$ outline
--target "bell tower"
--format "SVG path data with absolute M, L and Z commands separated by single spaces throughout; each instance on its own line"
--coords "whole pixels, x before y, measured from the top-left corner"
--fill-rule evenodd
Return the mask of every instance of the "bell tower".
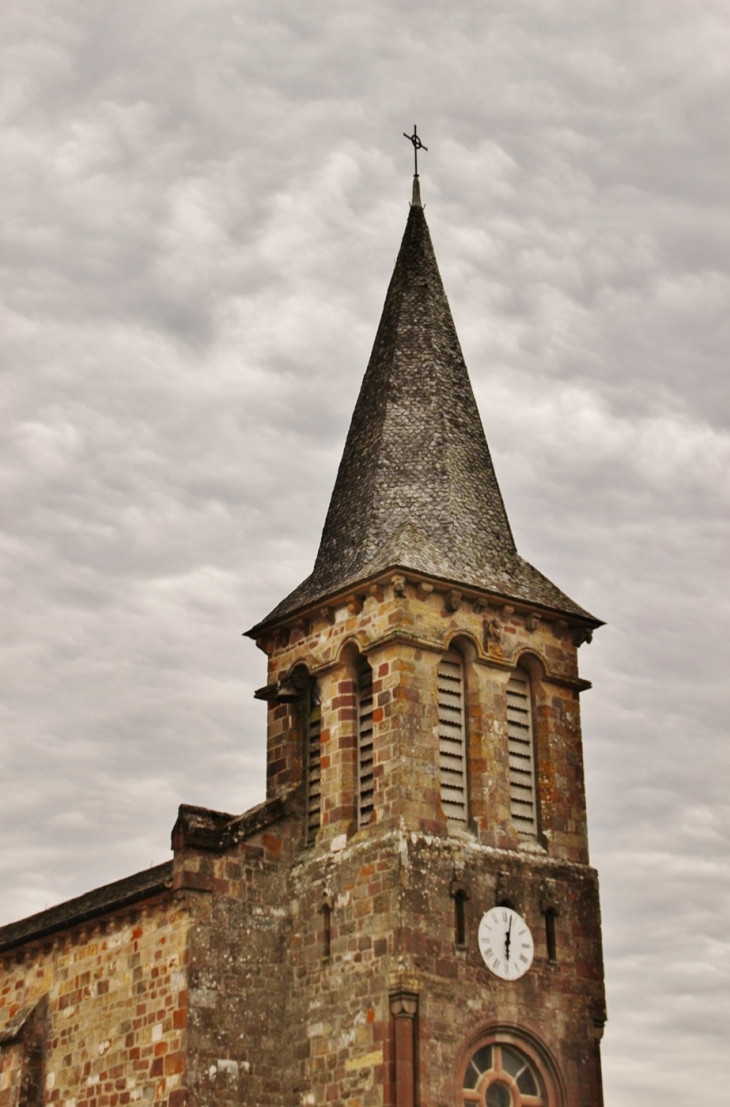
M 268 701 L 267 806 L 287 826 L 285 928 L 281 949 L 287 981 L 279 1043 L 282 1102 L 370 1107 L 601 1107 L 599 1044 L 605 1017 L 597 876 L 589 865 L 579 703 L 578 649 L 601 624 L 518 555 L 429 236 L 416 179 L 407 225 L 343 455 L 312 574 L 249 633 L 268 657 L 268 680 L 256 695 Z

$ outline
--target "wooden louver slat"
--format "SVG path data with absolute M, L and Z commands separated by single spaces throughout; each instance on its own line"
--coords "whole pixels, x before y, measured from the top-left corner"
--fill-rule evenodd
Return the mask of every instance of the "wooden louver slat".
M 374 780 L 373 769 L 374 765 L 373 742 L 373 704 L 372 671 L 370 665 L 363 659 L 358 675 L 358 826 L 364 826 L 372 821 L 374 810 Z
M 466 757 L 463 698 L 464 694 L 463 663 L 460 655 L 452 651 L 442 657 L 437 670 L 437 687 L 438 701 L 440 789 L 442 807 L 449 821 L 464 824 L 468 822 L 467 803 Z
M 526 674 L 516 673 L 509 680 L 507 688 L 507 712 L 511 817 L 520 839 L 535 839 L 537 834 L 537 821 L 534 752 L 531 696 L 529 679 Z
M 312 703 L 309 715 L 307 741 L 307 840 L 310 844 L 314 842 L 320 826 L 321 814 L 321 708 L 319 704 Z

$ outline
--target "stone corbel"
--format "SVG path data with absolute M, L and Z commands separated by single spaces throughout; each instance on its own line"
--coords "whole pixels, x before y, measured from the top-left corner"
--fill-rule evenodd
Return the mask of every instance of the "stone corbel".
M 475 614 L 481 614 L 488 606 L 486 602 L 483 598 L 478 597 L 474 597 L 471 601 L 472 609 Z
M 500 659 L 502 658 L 501 637 L 501 626 L 497 619 L 486 617 L 483 624 L 483 644 L 489 655 Z
M 454 613 L 458 611 L 461 605 L 462 599 L 462 592 L 458 590 L 454 589 L 447 593 L 445 600 L 445 606 L 448 611 Z
M 591 1024 L 592 1022 L 592 1036 L 595 1041 L 599 1042 L 602 1040 L 607 1019 L 605 1010 L 595 1011 L 592 1017 Z
M 525 628 L 531 632 L 536 631 L 540 623 L 540 617 L 536 613 L 532 612 L 525 617 Z
M 293 623 L 290 635 L 291 642 L 295 642 L 308 635 L 309 631 L 309 622 L 302 617 L 298 617 Z
M 417 993 L 401 991 L 390 995 L 390 1008 L 391 1016 L 395 1019 L 414 1019 L 418 1011 L 418 1005 L 419 997 Z
M 433 585 L 423 581 L 420 581 L 417 586 L 416 593 L 418 599 L 425 602 L 433 591 Z
M 541 889 L 540 910 L 542 914 L 546 914 L 548 911 L 552 911 L 557 917 L 560 913 L 560 905 L 557 896 L 557 887 L 555 881 L 547 878 L 543 883 Z
M 369 587 L 369 594 L 379 603 L 383 601 L 384 597 L 384 593 L 382 588 L 379 584 L 375 583 Z
M 402 575 L 399 574 L 392 577 L 391 582 L 395 595 L 401 597 L 405 597 L 406 593 L 406 578 Z
M 347 599 L 347 606 L 348 612 L 352 615 L 357 615 L 361 613 L 363 607 L 362 596 L 355 594 L 351 594 Z
M 578 648 L 585 643 L 591 644 L 593 635 L 592 629 L 583 627 L 574 629 L 572 637 L 574 645 Z
M 319 615 L 322 620 L 326 621 L 330 625 L 334 624 L 335 618 L 334 608 L 324 605 L 319 610 Z

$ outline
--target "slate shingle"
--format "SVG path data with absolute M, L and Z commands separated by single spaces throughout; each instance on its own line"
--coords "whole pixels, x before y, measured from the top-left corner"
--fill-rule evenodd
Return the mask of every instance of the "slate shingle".
M 392 566 L 412 570 L 596 621 L 517 554 L 468 374 L 435 257 L 423 208 L 413 203 L 387 295 L 374 346 L 354 412 L 323 531 L 313 573 L 252 631 Z
M 84 924 L 97 917 L 132 905 L 140 901 L 169 890 L 172 886 L 172 862 L 168 861 L 123 879 L 95 889 L 90 892 L 0 928 L 0 953 L 18 946 L 30 940 L 39 940 L 59 931 Z

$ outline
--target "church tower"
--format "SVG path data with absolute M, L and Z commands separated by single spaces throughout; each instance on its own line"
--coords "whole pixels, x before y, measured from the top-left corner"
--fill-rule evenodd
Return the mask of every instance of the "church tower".
M 578 649 L 601 624 L 518 555 L 433 250 L 416 179 L 406 229 L 351 424 L 312 574 L 250 633 L 268 656 L 268 684 L 256 694 L 269 701 L 267 801 L 287 804 L 298 841 L 292 856 L 287 1024 L 292 1028 L 292 1078 L 305 1103 L 450 1107 L 598 1107 L 602 1102 L 599 1047 L 605 1016 L 597 877 L 589 865 L 579 704 Z
M 588 857 L 579 703 L 577 651 L 600 623 L 518 556 L 435 258 L 417 188 L 342 459 L 312 575 L 249 633 L 268 657 L 268 682 L 255 694 L 267 703 L 267 796 L 241 816 L 183 804 L 172 832 L 173 859 L 0 929 L 0 1107 L 489 1107 L 602 1107 L 599 1044 L 605 1017 L 597 878 Z

